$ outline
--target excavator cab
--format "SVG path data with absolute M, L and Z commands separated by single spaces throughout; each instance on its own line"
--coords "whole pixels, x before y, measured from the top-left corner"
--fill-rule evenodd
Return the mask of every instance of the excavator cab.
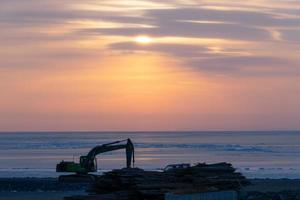
M 70 161 L 63 161 L 59 163 L 56 166 L 56 172 L 72 172 L 80 174 L 84 174 L 87 173 L 86 169 L 81 166 L 81 164 Z
M 82 168 L 86 168 L 84 167 L 86 162 L 90 162 L 88 172 L 97 172 L 97 161 L 96 156 L 92 161 L 88 160 L 87 156 L 80 156 L 80 165 Z

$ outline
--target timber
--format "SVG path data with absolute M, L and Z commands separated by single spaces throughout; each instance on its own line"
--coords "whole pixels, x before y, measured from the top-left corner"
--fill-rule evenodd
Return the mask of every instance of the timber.
M 221 191 L 231 190 L 238 191 L 244 186 L 248 185 L 249 181 L 240 173 L 236 172 L 235 168 L 229 163 L 208 164 L 202 163 L 191 167 L 167 171 L 147 171 L 137 168 L 125 168 L 108 172 L 101 176 L 98 176 L 89 189 L 90 195 L 86 196 L 68 197 L 64 200 L 121 200 L 163 200 L 166 193 L 181 194 Z

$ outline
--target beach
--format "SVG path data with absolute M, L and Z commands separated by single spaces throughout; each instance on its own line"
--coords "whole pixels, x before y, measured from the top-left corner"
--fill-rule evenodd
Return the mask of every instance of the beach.
M 0 178 L 0 200 L 61 200 L 65 197 L 80 195 L 84 195 L 88 194 L 84 191 L 88 188 L 88 185 L 80 184 L 68 184 L 64 185 L 58 184 L 57 179 L 53 178 L 21 178 L 17 179 L 13 178 Z M 286 194 L 292 193 L 293 194 L 300 194 L 300 179 L 250 179 L 252 184 L 242 189 L 240 193 L 256 193 L 260 192 L 262 193 L 273 192 L 278 193 L 282 192 Z
M 56 178 L 0 178 L 0 199 L 3 200 L 43 200 L 62 200 L 64 196 L 81 195 L 86 194 L 85 190 L 86 190 L 88 184 L 77 184 L 79 183 L 71 184 L 60 184 Z
M 81 195 L 85 193 L 83 192 L 71 192 L 67 191 L 63 192 L 62 191 L 60 192 L 0 192 L 0 200 L 63 200 L 64 197 L 68 196 L 77 195 Z

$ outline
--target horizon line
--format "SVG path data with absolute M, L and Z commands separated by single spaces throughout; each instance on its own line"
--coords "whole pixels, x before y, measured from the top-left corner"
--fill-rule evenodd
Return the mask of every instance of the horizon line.
M 0 134 L 7 133 L 178 133 L 182 132 L 189 133 L 218 132 L 231 132 L 229 133 L 238 132 L 286 132 L 300 132 L 300 130 L 287 130 L 283 129 L 281 130 L 277 130 L 273 129 L 275 130 L 150 130 L 152 131 L 146 130 L 126 130 L 122 131 L 108 130 L 66 130 L 62 131 L 58 130 L 36 130 L 32 131 L 28 130 L 24 131 L 0 131 Z

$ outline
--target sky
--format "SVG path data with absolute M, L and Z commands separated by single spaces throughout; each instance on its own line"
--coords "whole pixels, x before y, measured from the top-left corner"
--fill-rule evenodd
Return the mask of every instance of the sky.
M 113 0 L 42 0 L 0 0 L 0 131 L 122 131 L 239 130 L 300 130 L 300 44 L 300 0 L 255 0 L 249 1 L 227 0 Z

